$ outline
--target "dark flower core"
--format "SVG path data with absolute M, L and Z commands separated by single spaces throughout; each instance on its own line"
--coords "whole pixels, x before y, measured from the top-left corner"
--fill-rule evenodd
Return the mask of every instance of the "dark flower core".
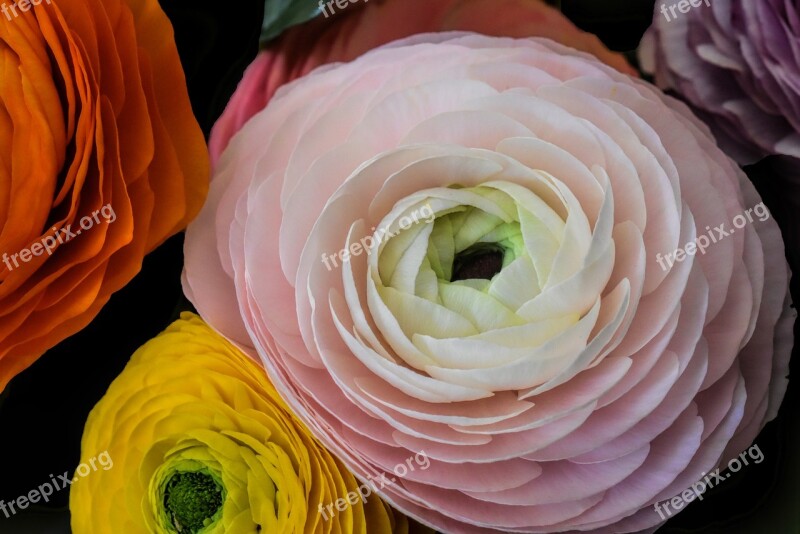
M 501 271 L 503 264 L 504 251 L 502 247 L 491 243 L 478 243 L 457 254 L 454 261 L 452 282 L 469 279 L 482 279 L 491 280 L 495 275 Z

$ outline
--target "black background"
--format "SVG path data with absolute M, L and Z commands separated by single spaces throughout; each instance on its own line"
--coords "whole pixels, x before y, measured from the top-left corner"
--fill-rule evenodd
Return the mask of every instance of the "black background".
M 116 294 L 89 327 L 52 349 L 21 375 L 15 378 L 0 396 L 0 454 L 4 464 L 0 470 L 0 499 L 10 502 L 58 474 L 73 470 L 79 459 L 80 439 L 86 416 L 137 348 L 166 327 L 188 304 L 181 295 L 182 237 L 177 235 L 145 259 L 142 272 L 124 289 Z M 800 516 L 796 452 L 799 444 L 798 427 L 790 417 L 798 405 L 797 388 L 792 383 L 778 419 L 767 426 L 757 441 L 766 458 L 763 463 L 749 466 L 706 495 L 703 503 L 694 503 L 659 531 L 663 533 L 800 533 Z M 235 2 L 162 0 L 162 6 L 173 23 L 195 113 L 206 135 L 241 77 L 241 73 L 256 54 L 263 11 L 262 0 L 239 0 Z M 631 53 L 651 19 L 654 0 L 561 0 L 561 9 L 580 27 L 598 34 L 610 48 Z M 34 532 L 59 534 L 69 532 L 68 495 L 66 491 L 55 494 L 48 506 L 35 505 L 9 520 L 0 514 L 0 533 Z M 772 176 L 770 161 L 748 170 L 773 214 L 784 229 L 796 225 L 797 213 L 788 208 Z

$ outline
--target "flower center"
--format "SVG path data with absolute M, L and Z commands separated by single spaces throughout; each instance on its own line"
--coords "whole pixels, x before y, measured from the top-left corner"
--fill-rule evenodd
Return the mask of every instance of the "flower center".
M 196 533 L 214 522 L 214 517 L 219 511 L 222 505 L 223 488 L 209 474 L 202 472 L 178 472 L 171 477 L 164 488 L 163 501 L 166 512 L 177 532 L 182 532 Z
M 490 243 L 476 243 L 463 251 L 455 255 L 451 282 L 460 280 L 475 279 L 481 279 L 490 280 L 503 269 L 504 249 L 496 244 Z

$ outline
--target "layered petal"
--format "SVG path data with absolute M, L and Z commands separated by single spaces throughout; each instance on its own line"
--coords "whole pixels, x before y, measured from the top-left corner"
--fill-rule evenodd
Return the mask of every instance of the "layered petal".
M 405 512 L 444 532 L 629 532 L 650 530 L 662 521 L 651 504 L 683 489 L 751 443 L 764 423 L 773 417 L 785 389 L 792 317 L 779 231 L 749 182 L 686 107 L 648 84 L 626 76 L 589 55 L 544 39 L 510 39 L 460 33 L 419 36 L 383 47 L 346 64 L 315 71 L 281 92 L 236 135 L 220 160 L 209 203 L 187 233 L 184 288 L 201 314 L 225 335 L 258 354 L 280 393 L 319 438 L 359 476 L 395 476 L 381 494 Z M 425 451 L 430 468 L 397 476 L 391 462 Z
M 334 456 L 324 449 L 288 409 L 255 362 L 204 324 L 196 315 L 186 313 L 163 333 L 140 348 L 89 416 L 82 441 L 82 462 L 95 464 L 93 454 L 103 454 L 102 467 L 74 484 L 70 497 L 73 532 L 201 532 L 215 533 L 264 531 L 294 533 L 319 532 L 390 533 L 429 532 L 395 513 L 372 492 L 372 486 L 359 483 Z
M 0 17 L 0 255 L 0 389 L 44 352 L 88 324 L 108 300 L 138 272 L 144 255 L 181 229 L 198 213 L 206 194 L 209 173 L 207 152 L 200 128 L 194 119 L 169 21 L 154 0 L 46 0 Z
M 603 61 L 627 74 L 637 75 L 622 55 L 609 51 L 595 35 L 579 29 L 556 9 L 539 0 L 428 0 L 421 9 L 405 0 L 363 1 L 353 0 L 345 9 L 338 9 L 334 3 L 323 7 L 325 16 L 287 31 L 263 50 L 249 67 L 221 117 L 216 123 L 209 143 L 213 161 L 216 162 L 233 135 L 272 99 L 280 87 L 323 65 L 352 60 L 370 50 L 399 39 L 426 32 L 449 31 L 469 31 L 496 36 L 521 37 L 546 37 L 595 55 Z
M 749 164 L 769 155 L 787 156 L 796 163 L 800 156 L 800 39 L 800 11 L 796 2 L 781 0 L 767 0 L 756 2 L 740 2 L 728 0 L 701 3 L 701 5 L 674 17 L 662 7 L 654 16 L 653 24 L 642 42 L 640 54 L 644 68 L 654 75 L 656 83 L 662 88 L 673 90 L 686 100 L 711 127 L 721 146 L 741 164 Z

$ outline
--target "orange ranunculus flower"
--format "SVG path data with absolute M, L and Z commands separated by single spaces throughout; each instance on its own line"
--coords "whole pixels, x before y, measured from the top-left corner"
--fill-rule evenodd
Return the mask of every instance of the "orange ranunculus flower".
M 230 140 L 253 115 L 264 108 L 281 86 L 306 74 L 318 66 L 338 62 L 348 62 L 373 49 L 399 39 L 428 32 L 467 31 L 502 37 L 546 37 L 565 45 L 594 55 L 607 64 L 629 75 L 638 76 L 623 55 L 611 51 L 594 35 L 579 29 L 557 9 L 548 5 L 542 0 L 374 0 L 370 1 L 350 0 L 343 9 L 325 0 L 322 7 L 324 16 L 290 29 L 260 53 L 249 67 L 225 111 L 215 125 L 209 144 L 213 161 L 217 159 Z
M 109 298 L 139 271 L 144 255 L 187 224 L 199 210 L 208 188 L 208 157 L 202 134 L 192 112 L 170 23 L 155 0 L 26 0 L 15 5 L 4 4 L 0 18 L 0 291 L 0 389 L 50 347 L 87 325 Z

